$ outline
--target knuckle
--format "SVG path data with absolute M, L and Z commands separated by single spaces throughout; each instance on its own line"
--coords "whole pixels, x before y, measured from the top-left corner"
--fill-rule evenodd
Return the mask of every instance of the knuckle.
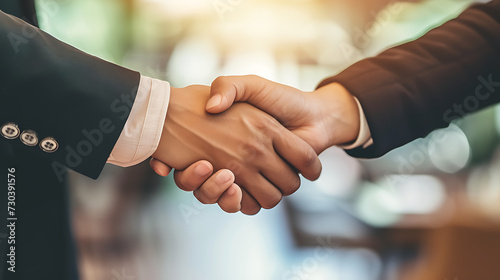
M 216 85 L 225 83 L 227 81 L 227 77 L 225 76 L 221 76 L 217 77 L 213 82 L 213 85 Z
M 266 154 L 267 152 L 267 147 L 260 141 L 256 139 L 252 141 L 248 141 L 242 145 L 243 155 L 245 159 L 246 162 L 251 161 L 256 157 L 260 157 Z
M 283 190 L 283 196 L 288 196 L 294 193 L 300 188 L 301 182 L 299 177 L 297 176 L 296 175 L 291 183 L 290 181 L 289 187 Z
M 205 204 L 213 204 L 217 201 L 213 201 L 206 197 L 201 191 L 198 190 L 193 193 L 196 198 L 200 203 Z
M 217 187 L 212 185 L 205 185 L 207 186 L 202 186 L 201 191 L 204 195 L 211 203 L 215 203 L 218 199 L 220 195 L 220 194 Z
M 302 162 L 304 162 L 304 164 L 305 168 L 309 168 L 315 166 L 316 162 L 317 164 L 318 157 L 315 152 L 311 149 L 309 149 L 303 153 L 303 158 Z
M 196 199 L 201 203 L 204 204 L 208 204 L 206 203 L 205 202 L 205 198 L 198 192 L 200 191 L 194 191 L 193 194 Z
M 224 211 L 228 213 L 235 213 L 239 211 L 240 209 L 240 207 L 235 205 L 225 205 L 219 204 L 220 208 Z
M 234 86 L 234 78 L 229 76 L 219 76 L 212 82 L 212 86 L 215 87 L 221 87 Z
M 229 170 L 237 177 L 244 169 L 244 165 L 238 161 L 236 160 L 230 160 L 225 166 L 225 168 Z
M 256 215 L 259 211 L 260 213 L 261 207 L 257 205 L 252 205 L 250 206 L 246 206 L 242 207 L 241 212 L 246 215 Z
M 278 121 L 277 121 L 273 118 L 267 116 L 263 116 L 258 118 L 254 120 L 254 125 L 257 130 L 261 133 L 265 133 L 271 131 L 276 131 L 279 127 L 280 125 Z
M 278 205 L 282 199 L 282 194 L 277 194 L 275 195 L 271 195 L 262 205 L 263 208 L 266 209 L 271 209 Z
M 187 186 L 184 181 L 187 180 L 180 174 L 176 173 L 174 177 L 175 184 L 179 187 L 179 189 L 186 191 L 192 191 L 192 189 Z

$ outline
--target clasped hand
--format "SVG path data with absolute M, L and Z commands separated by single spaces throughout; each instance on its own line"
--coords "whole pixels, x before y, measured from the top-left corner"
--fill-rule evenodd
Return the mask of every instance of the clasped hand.
M 316 180 L 321 172 L 321 164 L 317 155 L 330 146 L 349 142 L 356 138 L 359 121 L 356 104 L 351 95 L 340 85 L 334 84 L 310 93 L 303 92 L 297 89 L 269 81 L 256 76 L 244 76 L 240 77 L 221 77 L 215 80 L 211 87 L 203 86 L 192 86 L 180 89 L 172 88 L 171 99 L 159 147 L 153 155 L 151 166 L 159 175 L 167 175 L 172 167 L 177 170 L 174 176 L 177 185 L 183 190 L 192 191 L 199 201 L 206 204 L 218 203 L 225 212 L 242 212 L 250 215 L 258 213 L 261 208 L 270 209 L 277 205 L 283 197 L 294 193 L 300 186 L 299 172 L 309 180 Z M 244 101 L 239 103 L 232 105 L 235 101 Z

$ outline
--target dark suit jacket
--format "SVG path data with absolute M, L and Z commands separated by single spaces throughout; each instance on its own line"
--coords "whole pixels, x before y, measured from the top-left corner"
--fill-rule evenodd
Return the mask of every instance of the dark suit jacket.
M 372 146 L 366 149 L 359 148 L 348 152 L 352 156 L 368 158 L 378 157 L 417 138 L 425 136 L 434 129 L 445 127 L 453 120 L 500 101 L 500 0 L 494 0 L 487 4 L 473 6 L 456 18 L 433 30 L 417 40 L 388 50 L 375 57 L 360 61 L 339 74 L 322 82 L 319 87 L 337 81 L 358 98 L 364 110 L 374 142 Z
M 18 125 L 20 131 L 30 130 L 36 133 L 41 145 L 45 138 L 53 138 L 59 145 L 58 151 L 46 153 L 40 145 L 33 147 L 27 146 L 17 139 L 11 140 L 3 138 L 0 141 L 8 142 L 16 148 L 32 153 L 34 157 L 42 157 L 55 162 L 52 166 L 57 175 L 61 174 L 60 168 L 67 167 L 93 178 L 97 178 L 112 150 L 123 128 L 136 95 L 140 77 L 139 73 L 120 67 L 84 53 L 55 39 L 42 31 L 13 16 L 0 13 L 0 48 L 1 61 L 0 66 L 0 92 L 2 99 L 0 106 L 0 126 L 9 122 Z
M 30 130 L 37 135 L 38 144 L 30 146 L 23 143 L 20 136 L 10 139 L 0 136 L 0 177 L 5 179 L 0 183 L 0 279 L 33 279 L 70 280 L 77 279 L 76 259 L 69 221 L 65 173 L 67 167 L 92 178 L 97 178 L 114 146 L 128 117 L 139 84 L 140 74 L 91 56 L 57 40 L 26 22 L 36 24 L 33 1 L 10 0 L 0 2 L 0 9 L 15 15 L 19 18 L 0 12 L 0 95 L 2 99 L 0 106 L 0 127 L 7 123 L 16 124 L 20 132 Z M 7 244 L 11 232 L 7 227 L 7 171 L 9 167 L 16 167 L 15 182 L 15 244 Z M 7 256 L 11 246 L 15 246 L 15 273 L 8 271 Z M 47 138 L 56 141 L 59 149 L 49 152 L 43 151 L 42 141 Z

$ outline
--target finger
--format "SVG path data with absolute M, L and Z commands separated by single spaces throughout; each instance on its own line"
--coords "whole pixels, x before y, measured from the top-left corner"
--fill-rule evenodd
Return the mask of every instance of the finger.
M 213 166 L 207 161 L 203 160 L 195 163 L 183 171 L 175 171 L 174 175 L 174 179 L 177 186 L 181 189 L 185 191 L 193 191 L 197 189 L 212 175 L 213 171 Z
M 218 201 L 218 204 L 223 211 L 230 213 L 235 213 L 241 210 L 242 195 L 242 191 L 240 187 L 237 185 L 233 183 L 224 193 Z
M 258 213 L 261 209 L 261 207 L 259 203 L 250 195 L 246 189 L 242 188 L 241 189 L 242 193 L 241 206 L 241 211 L 243 214 L 250 215 L 254 215 Z
M 230 188 L 233 183 L 235 178 L 233 173 L 230 170 L 224 169 L 218 171 L 197 189 L 194 192 L 195 197 L 203 204 L 214 204 L 219 200 L 226 190 Z
M 237 181 L 238 185 L 242 186 L 258 203 L 262 208 L 266 209 L 270 209 L 275 207 L 281 200 L 283 196 L 279 189 L 278 189 L 259 173 L 255 174 L 251 173 L 249 174 L 244 174 L 238 175 Z M 242 205 L 243 210 L 244 205 Z
M 151 157 L 150 164 L 151 167 L 158 175 L 166 177 L 171 171 L 171 167 L 170 167 L 164 163 L 156 159 L 152 158 Z
M 277 155 L 273 155 L 275 156 L 270 156 L 264 160 L 265 164 L 260 171 L 263 176 L 276 187 L 280 190 L 283 195 L 286 196 L 290 195 L 297 191 L 300 186 L 300 178 L 295 170 L 294 171 L 290 165 Z
M 279 127 L 277 132 L 273 140 L 274 147 L 277 153 L 291 165 L 297 169 L 304 177 L 310 180 L 315 180 L 319 178 L 322 170 L 322 165 L 316 153 L 312 147 L 303 140 L 285 128 Z
M 237 76 L 219 77 L 215 79 L 211 86 L 211 97 L 207 103 L 206 109 L 210 113 L 219 113 L 228 109 L 234 102 L 243 101 L 251 101 L 256 99 L 255 97 L 259 95 L 266 87 L 268 85 L 274 84 L 274 83 L 257 76 L 249 75 L 251 76 Z M 256 106 L 261 104 L 249 102 Z

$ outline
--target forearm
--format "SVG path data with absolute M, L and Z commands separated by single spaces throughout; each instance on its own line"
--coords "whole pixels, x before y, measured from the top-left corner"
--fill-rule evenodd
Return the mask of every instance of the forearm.
M 370 157 L 377 157 L 416 138 L 424 136 L 434 129 L 445 126 L 455 118 L 495 103 L 500 100 L 500 95 L 488 92 L 493 85 L 489 83 L 489 90 L 485 84 L 486 80 L 500 81 L 494 74 L 500 71 L 500 5 L 498 0 L 471 8 L 457 18 L 430 32 L 416 41 L 390 49 L 373 58 L 366 59 L 350 67 L 338 75 L 323 81 L 320 86 L 335 82 L 340 83 L 361 102 L 375 143 L 367 149 L 358 149 L 350 152 L 353 156 Z M 479 94 L 478 105 L 471 110 L 461 110 L 465 113 L 456 112 L 455 104 L 463 104 L 469 96 L 473 97 Z M 397 132 L 397 137 L 390 136 Z

